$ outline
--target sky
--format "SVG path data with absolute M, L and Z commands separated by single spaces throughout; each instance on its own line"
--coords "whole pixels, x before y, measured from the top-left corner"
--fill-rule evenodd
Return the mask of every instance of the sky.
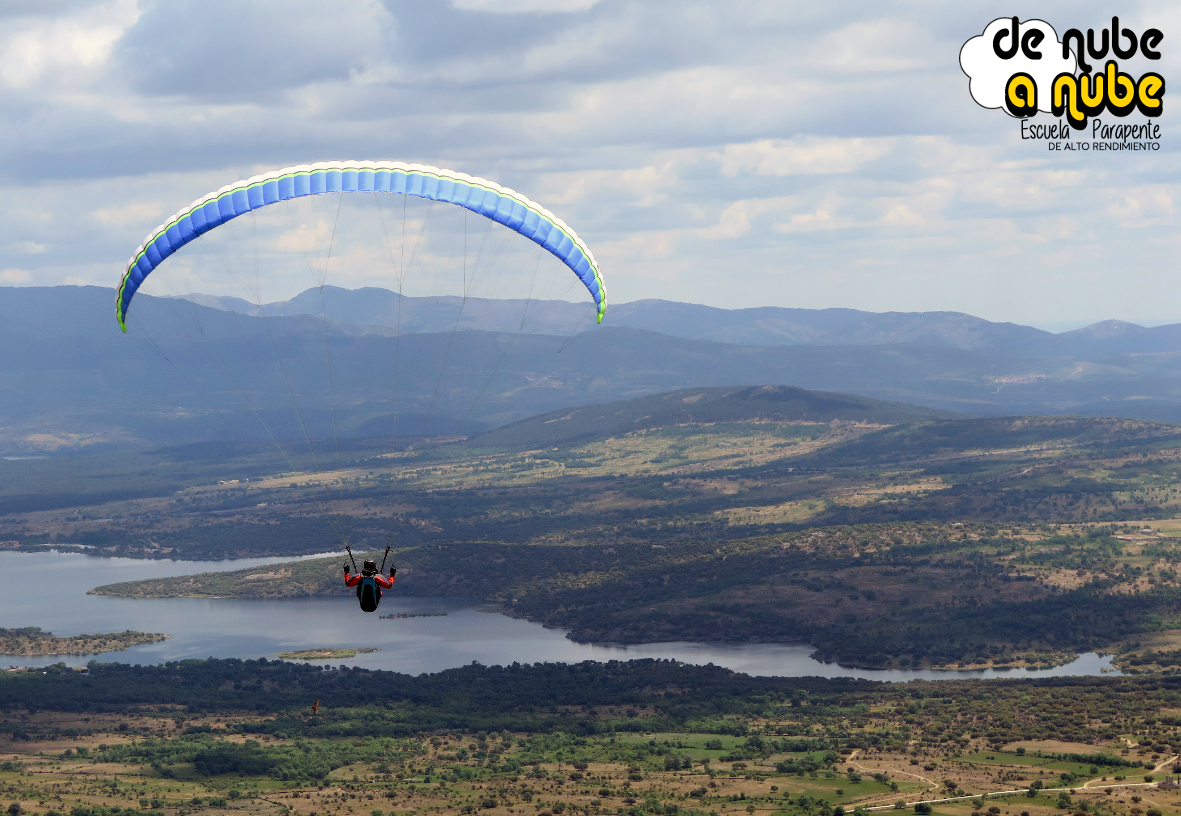
M 1129 153 L 1050 152 L 1045 141 L 1022 141 L 1019 120 L 976 104 L 958 58 L 963 44 L 1016 7 L 1002 3 L 629 0 L 6 0 L 0 4 L 0 285 L 116 284 L 130 255 L 152 228 L 187 203 L 233 180 L 293 164 L 342 159 L 384 159 L 432 164 L 492 179 L 545 205 L 571 225 L 594 251 L 613 302 L 659 298 L 721 306 L 847 307 L 878 311 L 963 311 L 983 318 L 1065 328 L 1113 317 L 1148 324 L 1181 321 L 1181 283 L 1178 279 L 1178 104 L 1166 92 L 1158 151 Z M 1181 3 L 1120 3 L 1121 26 L 1163 31 L 1159 62 L 1136 55 L 1119 66 L 1135 77 L 1150 69 L 1181 83 Z M 1108 26 L 1113 5 L 1073 1 L 1020 3 L 1021 19 L 1040 18 L 1058 32 Z M 337 286 L 372 285 L 372 276 L 344 272 Z

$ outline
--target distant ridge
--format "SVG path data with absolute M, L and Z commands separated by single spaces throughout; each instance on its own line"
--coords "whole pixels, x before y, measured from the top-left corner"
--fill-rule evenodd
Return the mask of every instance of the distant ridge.
M 113 316 L 114 290 L 98 287 L 0 287 L 0 453 L 17 455 L 100 444 L 178 444 L 208 440 L 328 438 L 389 433 L 393 401 L 400 423 L 427 434 L 417 417 L 431 415 L 436 431 L 471 433 L 567 408 L 693 388 L 775 383 L 990 416 L 1041 413 L 1133 417 L 1181 423 L 1181 325 L 1146 328 L 1113 320 L 1057 335 L 952 313 L 872 314 L 848 310 L 798 310 L 826 335 L 804 344 L 756 345 L 687 337 L 619 325 L 597 326 L 573 335 L 479 329 L 506 301 L 487 300 L 462 313 L 477 325 L 454 333 L 417 332 L 343 320 L 371 294 L 376 311 L 398 303 L 388 290 L 325 290 L 326 311 L 315 307 L 319 293 L 304 294 L 304 313 L 263 318 L 180 300 L 138 296 L 127 334 L 121 333 Z M 607 318 L 628 321 L 628 308 L 667 309 L 655 326 L 684 335 L 723 329 L 713 318 L 737 319 L 762 310 L 717 310 L 685 304 L 644 302 L 618 306 Z M 384 372 L 397 357 L 403 386 L 395 395 Z M 294 421 L 291 393 L 297 394 L 305 428 Z M 448 355 L 444 383 L 433 360 Z M 835 343 L 838 338 L 864 337 L 866 345 Z M 249 406 L 235 387 L 250 384 Z M 444 304 L 419 298 L 418 304 L 433 310 Z M 587 310 L 585 305 L 557 303 L 556 308 Z M 277 347 L 282 350 L 285 372 L 276 365 Z M 970 332 L 957 340 L 956 325 Z M 332 372 L 325 370 L 331 347 Z
M 960 312 L 872 312 L 842 308 L 815 309 L 772 307 L 733 309 L 655 299 L 648 299 L 609 306 L 603 325 L 646 330 L 680 338 L 750 346 L 852 346 L 909 345 L 1038 354 L 1069 354 L 1099 351 L 1122 353 L 1181 351 L 1181 324 L 1148 328 L 1112 319 L 1060 334 L 1014 323 L 994 322 Z M 204 306 L 252 316 L 310 316 L 369 328 L 375 334 L 397 329 L 404 333 L 436 331 L 440 322 L 462 329 L 513 333 L 519 329 L 521 301 L 450 297 L 408 297 L 383 288 L 369 287 L 354 290 L 329 286 L 304 291 L 287 301 L 256 305 L 238 298 L 191 294 L 184 298 Z M 587 313 L 587 304 L 545 300 L 535 312 L 536 331 L 564 335 Z M 589 330 L 594 323 L 588 319 L 580 328 Z
M 674 425 L 748 421 L 809 422 L 824 423 L 839 420 L 886 425 L 891 425 L 925 419 L 959 419 L 966 415 L 951 412 L 839 393 L 807 390 L 798 387 L 766 385 L 694 388 L 595 405 L 589 405 L 552 412 L 513 423 L 481 434 L 471 439 L 472 443 L 491 447 L 540 446 L 577 443 L 610 438 L 632 432 Z

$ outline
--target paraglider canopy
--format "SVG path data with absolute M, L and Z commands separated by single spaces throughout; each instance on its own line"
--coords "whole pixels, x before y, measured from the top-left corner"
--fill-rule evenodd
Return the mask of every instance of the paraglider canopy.
M 347 552 L 349 540 L 371 547 L 382 532 L 387 543 L 414 524 L 405 518 L 384 468 L 357 476 L 347 466 L 356 450 L 375 464 L 416 459 L 426 450 L 547 409 L 596 381 L 575 355 L 563 354 L 594 316 L 601 322 L 606 306 L 605 288 L 590 248 L 561 219 L 526 197 L 486 180 L 438 168 L 394 162 L 337 162 L 283 168 L 228 185 L 186 206 L 149 234 L 127 263 L 118 291 L 117 314 L 120 326 L 148 343 L 140 350 L 170 363 L 168 387 L 177 389 L 177 405 L 193 405 L 167 432 L 204 440 L 270 440 L 281 457 L 281 471 L 303 477 L 283 488 L 293 503 L 308 502 Z M 377 530 L 369 513 L 356 513 L 352 493 L 364 483 L 366 496 L 383 494 L 388 510 L 384 531 Z M 141 294 L 134 314 L 128 310 L 137 293 Z
M 117 293 L 117 320 L 126 333 L 126 315 L 132 299 L 146 277 L 174 252 L 205 233 L 238 216 L 280 201 L 328 193 L 365 192 L 396 193 L 455 204 L 503 225 L 532 240 L 559 259 L 577 275 L 592 296 L 596 307 L 596 321 L 601 323 L 606 309 L 605 287 L 590 249 L 561 219 L 523 195 L 488 180 L 430 166 L 406 163 L 357 161 L 320 163 L 286 168 L 236 182 L 195 201 L 153 231 L 138 248 L 127 265 Z

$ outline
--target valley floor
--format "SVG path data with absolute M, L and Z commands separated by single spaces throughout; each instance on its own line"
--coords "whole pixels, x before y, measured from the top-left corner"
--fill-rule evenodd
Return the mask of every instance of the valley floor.
M 1170 816 L 1181 813 L 1181 789 L 1172 783 L 1179 745 L 1176 684 L 1123 678 L 1046 681 L 963 681 L 898 684 L 756 678 L 666 663 L 526 667 L 510 671 L 477 667 L 415 678 L 378 672 L 339 672 L 236 661 L 190 661 L 154 670 L 95 666 L 92 678 L 63 673 L 0 677 L 9 705 L 0 723 L 0 792 L 13 816 L 78 816 L 223 814 L 408 816 L 419 814 L 700 816 L 835 816 L 879 810 L 925 810 L 948 816 L 1081 813 L 1096 816 Z M 357 692 L 354 706 L 289 708 L 294 700 L 345 686 Z M 84 698 L 91 713 L 70 713 L 47 695 L 45 711 L 22 706 L 39 689 L 62 692 L 67 707 Z M 252 698 L 273 713 L 245 714 L 240 708 Z M 476 700 L 508 682 L 516 693 Z M 516 728 L 487 727 L 498 718 L 515 720 Z M 226 707 L 208 710 L 218 695 Z

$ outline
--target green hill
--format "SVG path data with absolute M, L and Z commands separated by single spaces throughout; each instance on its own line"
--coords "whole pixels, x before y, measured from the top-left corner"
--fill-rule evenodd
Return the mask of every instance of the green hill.
M 893 425 L 923 420 L 950 419 L 962 416 L 952 412 L 832 392 L 805 390 L 797 386 L 755 386 L 701 387 L 595 405 L 589 405 L 542 414 L 481 434 L 471 440 L 473 444 L 490 447 L 541 447 L 582 443 L 671 425 L 761 421 L 825 423 L 838 420 L 877 425 Z

